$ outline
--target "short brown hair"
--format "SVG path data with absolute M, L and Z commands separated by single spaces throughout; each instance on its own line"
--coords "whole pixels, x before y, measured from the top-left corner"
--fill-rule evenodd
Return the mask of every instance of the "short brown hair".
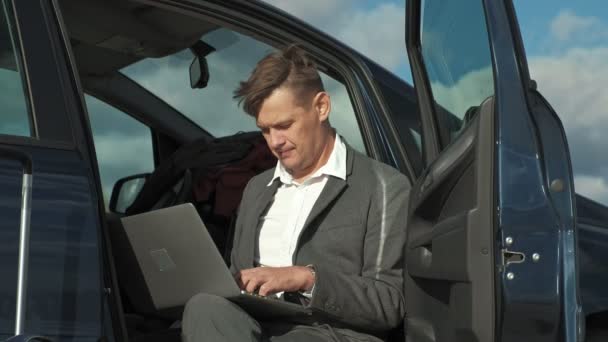
M 324 90 L 320 76 L 315 64 L 302 48 L 296 45 L 290 45 L 284 49 L 270 54 L 261 59 L 258 63 L 247 81 L 240 82 L 239 86 L 234 93 L 234 98 L 239 100 L 239 105 L 243 105 L 244 112 L 256 118 L 262 104 L 272 93 L 276 89 L 284 86 L 289 88 L 296 93 L 297 98 L 304 99 L 319 92 Z

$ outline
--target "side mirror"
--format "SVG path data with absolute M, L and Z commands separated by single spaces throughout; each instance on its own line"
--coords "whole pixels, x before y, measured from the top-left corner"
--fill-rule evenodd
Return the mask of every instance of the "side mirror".
M 109 209 L 111 212 L 124 214 L 129 206 L 131 205 L 138 195 L 150 174 L 146 173 L 144 174 L 137 174 L 120 179 L 114 184 L 109 205 Z

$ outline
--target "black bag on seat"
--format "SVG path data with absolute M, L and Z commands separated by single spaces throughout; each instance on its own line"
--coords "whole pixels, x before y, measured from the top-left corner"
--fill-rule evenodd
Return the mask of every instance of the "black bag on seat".
M 196 184 L 200 177 L 210 171 L 221 168 L 244 159 L 252 149 L 255 143 L 264 139 L 259 132 L 247 132 L 225 137 L 217 138 L 209 142 L 204 139 L 200 139 L 185 145 L 176 150 L 169 158 L 161 162 L 148 179 L 132 204 L 126 211 L 126 215 L 132 215 L 152 210 L 192 201 L 192 184 Z
M 210 235 L 227 262 L 231 247 L 232 223 L 235 219 L 237 210 L 245 186 L 252 177 L 276 165 L 277 159 L 269 150 L 261 132 L 245 132 L 208 141 L 204 139 L 200 139 L 181 147 L 159 165 L 147 180 L 131 206 L 126 211 L 126 215 L 132 215 L 189 202 L 193 203 L 204 222 Z

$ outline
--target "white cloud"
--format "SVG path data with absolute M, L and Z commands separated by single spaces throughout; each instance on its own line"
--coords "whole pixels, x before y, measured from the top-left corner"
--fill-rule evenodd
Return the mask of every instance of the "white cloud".
M 264 0 L 268 3 L 289 13 L 293 14 L 297 17 L 312 23 L 316 24 L 320 21 L 327 19 L 331 15 L 338 13 L 344 9 L 349 7 L 350 2 L 346 0 L 310 0 L 304 1 L 282 0 Z
M 384 3 L 369 11 L 357 11 L 340 29 L 337 34 L 338 37 L 351 46 L 385 67 L 390 70 L 395 70 L 400 64 L 407 62 L 407 57 L 405 43 L 405 10 L 403 6 L 399 6 L 393 3 Z
M 556 39 L 564 41 L 568 40 L 575 34 L 581 31 L 587 30 L 598 24 L 598 18 L 586 17 L 577 16 L 572 10 L 562 10 L 550 24 L 551 32 Z
M 405 8 L 404 3 L 382 2 L 371 8 L 356 8 L 352 2 L 344 0 L 334 0 L 324 1 L 320 0 L 306 1 L 268 0 L 266 1 L 326 32 L 362 53 L 386 68 L 394 71 L 401 65 L 407 64 L 407 57 L 405 45 Z
M 606 84 L 608 80 L 608 47 L 597 47 L 595 48 L 573 48 L 561 55 L 555 56 L 538 56 L 529 58 L 530 76 L 537 81 L 539 90 L 551 104 L 560 117 L 565 127 L 567 138 L 569 143 L 574 172 L 577 192 L 608 205 L 607 183 L 608 177 L 608 155 L 604 152 L 608 144 L 608 88 Z
M 602 23 L 600 19 L 595 17 L 585 17 L 576 15 L 573 11 L 565 9 L 561 11 L 552 21 L 550 25 L 550 29 L 552 37 L 561 42 L 576 40 L 581 40 L 590 41 L 608 37 L 608 27 Z
M 493 74 L 490 66 L 479 69 L 471 71 L 465 74 L 452 85 L 445 85 L 439 82 L 432 82 L 433 95 L 436 101 L 446 109 L 462 119 L 465 113 L 471 106 L 478 106 L 487 98 L 493 94 Z
M 531 57 L 529 63 L 532 78 L 537 79 L 539 90 L 552 103 L 565 125 L 567 130 L 574 132 L 584 131 L 589 139 L 599 142 L 608 142 L 606 133 L 608 128 L 608 88 L 606 84 L 608 80 L 608 48 L 600 47 L 596 48 L 578 48 L 572 49 L 559 56 L 551 56 Z
M 579 175 L 574 178 L 576 192 L 592 199 L 597 200 L 604 203 L 608 203 L 608 183 L 605 178 L 600 177 L 583 175 Z
M 604 152 L 608 144 L 608 88 L 606 84 L 608 80 L 608 24 L 596 17 L 588 16 L 580 16 L 570 10 L 562 10 L 551 22 L 549 27 L 551 34 L 546 44 L 550 47 L 547 51 L 553 52 L 545 55 L 528 57 L 531 77 L 537 81 L 539 90 L 551 104 L 558 114 L 564 125 L 570 149 L 575 179 L 575 187 L 577 192 L 608 206 L 608 155 Z

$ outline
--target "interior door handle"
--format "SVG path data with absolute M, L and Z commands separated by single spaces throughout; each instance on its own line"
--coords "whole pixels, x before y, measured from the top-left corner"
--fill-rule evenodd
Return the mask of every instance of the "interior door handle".
M 20 226 L 19 250 L 18 279 L 16 308 L 15 327 L 15 333 L 16 337 L 22 336 L 24 332 L 26 302 L 29 253 L 30 226 L 31 214 L 32 175 L 33 169 L 33 164 L 31 156 L 26 152 L 16 149 L 4 147 L 0 147 L 0 158 L 10 159 L 15 160 L 21 163 L 23 172 Z M 27 339 L 17 340 L 14 341 L 31 341 Z

